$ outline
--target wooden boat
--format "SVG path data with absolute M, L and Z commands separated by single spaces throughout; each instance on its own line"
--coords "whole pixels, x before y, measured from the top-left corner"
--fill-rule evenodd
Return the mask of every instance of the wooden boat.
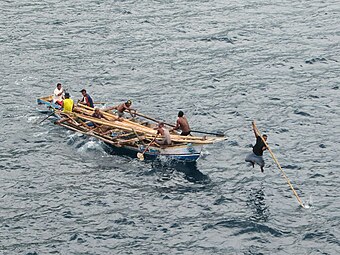
M 128 155 L 135 157 L 143 152 L 143 156 L 147 159 L 155 159 L 159 157 L 164 157 L 168 159 L 183 161 L 195 161 L 200 157 L 203 146 L 228 139 L 226 137 L 190 136 L 181 136 L 176 133 L 171 134 L 172 145 L 160 145 L 151 142 L 154 140 L 159 140 L 163 138 L 157 136 L 157 132 L 154 128 L 156 125 L 140 119 L 133 119 L 119 118 L 116 114 L 102 111 L 104 118 L 91 117 L 95 109 L 81 104 L 76 104 L 72 113 L 63 113 L 61 107 L 52 102 L 52 96 L 42 97 L 37 99 L 37 103 L 46 107 L 50 110 L 51 114 L 55 115 L 59 120 L 54 123 L 58 125 L 73 131 L 97 138 L 110 146 L 115 154 Z

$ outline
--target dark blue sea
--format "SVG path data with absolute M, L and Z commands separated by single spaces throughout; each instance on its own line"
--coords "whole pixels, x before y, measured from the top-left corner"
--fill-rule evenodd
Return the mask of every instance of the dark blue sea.
M 277 254 L 340 255 L 340 202 L 339 198 L 340 134 L 339 72 L 340 68 L 340 3 L 334 0 L 271 1 L 205 0 L 190 1 L 70 0 L 2 0 L 0 20 L 1 133 L 0 164 L 0 255 L 41 255 L 49 254 L 78 255 L 127 254 L 240 254 L 244 255 Z M 81 98 L 80 89 L 85 88 L 95 101 L 106 102 L 105 106 L 112 106 L 130 98 L 140 112 L 171 123 L 175 123 L 178 110 L 184 111 L 193 129 L 210 132 L 225 132 L 228 140 L 203 147 L 203 154 L 196 164 L 182 164 L 160 160 L 153 162 L 112 154 L 103 142 L 64 129 L 53 124 L 52 118 L 40 123 L 47 115 L 39 111 L 36 101 L 38 97 L 52 94 L 57 82 L 61 82 L 75 101 Z M 252 167 L 243 161 L 256 141 L 250 125 L 255 119 L 259 130 L 267 134 L 270 147 L 306 208 L 300 206 L 290 187 L 268 152 L 263 153 L 266 164 L 263 174 L 258 166 Z

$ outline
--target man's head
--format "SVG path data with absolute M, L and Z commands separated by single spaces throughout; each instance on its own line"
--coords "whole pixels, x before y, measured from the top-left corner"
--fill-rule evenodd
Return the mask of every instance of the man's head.
M 183 117 L 184 115 L 183 111 L 179 111 L 178 113 L 178 117 Z
M 61 83 L 57 83 L 57 87 L 59 91 L 60 90 L 62 86 Z
M 159 128 L 163 128 L 164 126 L 164 122 L 160 122 L 158 125 Z
M 81 92 L 84 97 L 86 95 L 86 91 L 87 90 L 83 89 L 79 92 Z
M 126 106 L 131 106 L 132 105 L 132 101 L 130 100 L 128 100 L 125 102 Z
M 268 135 L 264 134 L 262 136 L 265 141 L 267 141 L 267 136 Z
M 70 94 L 66 92 L 65 95 L 66 100 L 67 99 L 70 98 Z
M 100 109 L 99 108 L 95 108 L 95 113 L 99 113 L 100 111 Z

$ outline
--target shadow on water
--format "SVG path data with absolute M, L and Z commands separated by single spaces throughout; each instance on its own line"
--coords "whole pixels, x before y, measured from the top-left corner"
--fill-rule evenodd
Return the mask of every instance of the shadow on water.
M 152 175 L 154 174 L 161 175 L 161 179 L 164 181 L 172 179 L 176 173 L 181 173 L 183 178 L 189 182 L 194 183 L 205 184 L 210 183 L 210 178 L 204 174 L 198 169 L 197 162 L 181 161 L 166 158 L 162 157 L 158 157 L 155 159 L 147 159 L 143 160 L 144 164 L 152 167 L 148 171 L 140 172 L 139 175 Z M 104 144 L 103 148 L 106 153 L 119 156 L 127 157 L 132 159 L 136 159 L 136 152 L 132 152 L 129 150 L 124 150 L 124 148 L 114 148 L 106 144 Z
M 172 160 L 168 161 L 156 160 L 151 162 L 152 170 L 154 172 L 162 172 L 163 174 L 163 178 L 169 178 L 173 175 L 174 171 L 176 171 L 182 173 L 184 178 L 185 179 L 190 182 L 197 183 L 206 183 L 210 182 L 210 180 L 208 176 L 199 171 L 198 167 L 197 166 L 197 162 L 181 162 Z
M 251 191 L 247 200 L 247 203 L 249 207 L 253 210 L 253 214 L 250 218 L 253 220 L 258 221 L 262 221 L 264 222 L 268 220 L 269 213 L 268 208 L 266 204 L 265 198 L 265 194 L 263 190 L 263 189 L 262 185 L 261 187 L 253 189 Z
M 139 173 L 139 175 L 155 175 L 153 174 L 161 175 L 161 179 L 164 181 L 172 179 L 180 173 L 181 178 L 185 179 L 187 181 L 192 183 L 205 184 L 210 183 L 210 178 L 199 170 L 197 166 L 197 162 L 180 161 L 174 160 L 159 157 L 153 160 L 147 159 L 140 162 L 148 168 L 151 167 L 148 171 L 144 171 Z M 73 145 L 76 149 L 80 150 L 84 150 L 88 152 L 100 153 L 104 152 L 109 155 L 113 155 L 131 159 L 131 160 L 136 159 L 136 152 L 122 148 L 115 148 L 111 146 L 104 143 L 99 143 L 94 140 L 89 139 L 85 136 L 71 135 L 69 137 L 68 144 Z
M 151 160 L 146 158 L 143 162 L 147 164 L 150 163 L 152 168 L 146 173 L 142 173 L 147 175 L 157 173 L 162 173 L 162 180 L 171 179 L 175 171 L 179 172 L 184 174 L 184 179 L 190 182 L 195 183 L 201 183 L 205 184 L 210 182 L 209 177 L 201 172 L 199 170 L 197 166 L 197 162 L 192 162 L 172 160 L 160 157 L 156 159 Z M 108 154 L 115 155 L 123 156 L 125 157 L 136 158 L 136 152 L 132 152 L 129 150 L 124 150 L 124 148 L 114 148 L 106 144 L 105 143 L 104 149 Z

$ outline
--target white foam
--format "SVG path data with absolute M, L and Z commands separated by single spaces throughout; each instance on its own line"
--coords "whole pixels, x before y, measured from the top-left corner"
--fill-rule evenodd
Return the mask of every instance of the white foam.
M 308 208 L 312 207 L 312 203 L 313 203 L 312 199 L 312 195 L 309 196 L 309 200 L 308 200 L 304 203 L 304 207 L 308 209 Z

